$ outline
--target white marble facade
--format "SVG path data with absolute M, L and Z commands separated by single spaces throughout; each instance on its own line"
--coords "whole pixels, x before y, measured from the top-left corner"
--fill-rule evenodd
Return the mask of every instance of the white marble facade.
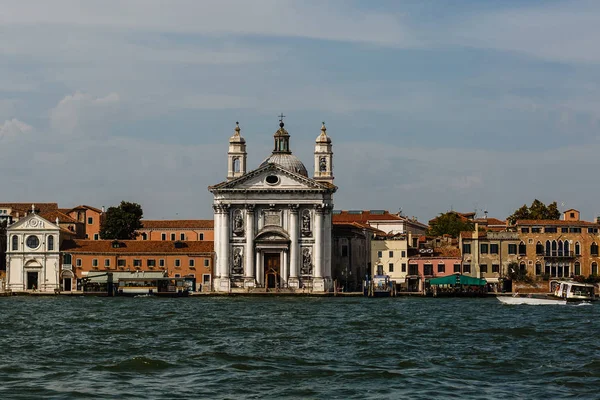
M 32 213 L 7 228 L 7 289 L 14 292 L 38 291 L 43 292 L 53 292 L 59 288 L 59 274 L 60 262 L 59 239 L 60 229 L 58 225 L 50 222 L 36 214 Z
M 332 184 L 331 153 L 326 155 L 329 167 L 327 171 L 321 167 L 322 179 L 309 179 L 305 167 L 289 148 L 289 135 L 281 122 L 279 130 L 275 134 L 275 150 L 256 170 L 245 172 L 246 159 L 245 143 L 237 126 L 235 135 L 230 139 L 228 180 L 209 188 L 214 196 L 214 245 L 216 256 L 214 287 L 215 291 L 229 291 L 237 288 L 264 287 L 271 289 L 307 289 L 320 292 L 332 290 L 331 255 L 333 194 L 337 188 Z M 322 132 L 317 141 L 325 135 L 330 144 L 323 125 Z

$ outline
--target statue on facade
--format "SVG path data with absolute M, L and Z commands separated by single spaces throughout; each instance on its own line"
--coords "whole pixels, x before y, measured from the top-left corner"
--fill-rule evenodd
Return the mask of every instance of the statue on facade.
M 311 220 L 310 211 L 306 210 L 305 210 L 302 215 L 302 224 L 301 228 L 303 236 L 310 236 L 311 232 Z
M 244 229 L 243 218 L 241 210 L 237 210 L 234 217 L 233 230 L 234 234 L 238 235 L 239 236 L 244 234 Z
M 237 248 L 234 251 L 233 259 L 233 263 L 232 274 L 236 275 L 239 274 L 243 274 L 242 258 L 241 249 Z
M 310 275 L 312 272 L 312 257 L 311 253 L 310 248 L 304 248 L 303 251 L 303 260 L 301 270 L 301 274 L 304 275 Z

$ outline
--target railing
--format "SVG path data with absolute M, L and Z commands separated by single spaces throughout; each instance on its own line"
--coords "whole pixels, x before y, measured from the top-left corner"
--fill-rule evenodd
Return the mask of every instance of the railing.
M 553 258 L 572 258 L 577 256 L 580 254 L 576 254 L 572 251 L 545 251 L 542 256 Z

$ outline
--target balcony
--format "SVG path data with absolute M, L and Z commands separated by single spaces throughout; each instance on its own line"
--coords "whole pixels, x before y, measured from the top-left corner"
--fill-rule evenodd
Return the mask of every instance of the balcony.
M 576 254 L 572 251 L 551 251 L 549 252 L 544 252 L 543 256 L 546 258 L 563 259 L 574 258 L 580 255 Z
M 73 270 L 73 268 L 72 264 L 62 264 L 62 270 L 66 270 L 71 271 Z

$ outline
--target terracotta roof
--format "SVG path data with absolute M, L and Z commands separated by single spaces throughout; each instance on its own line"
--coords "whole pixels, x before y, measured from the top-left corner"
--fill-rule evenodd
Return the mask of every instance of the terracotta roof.
M 58 209 L 58 203 L 44 203 L 28 202 L 26 203 L 0 203 L 0 208 L 11 208 L 11 215 L 16 216 L 16 212 L 19 212 L 20 216 L 24 216 L 31 212 L 31 206 L 34 205 L 36 212 L 40 214 L 45 213 L 50 211 L 54 211 Z
M 94 211 L 98 213 L 102 213 L 102 210 L 91 206 L 85 205 L 81 205 L 74 207 L 68 210 L 70 211 L 78 209 L 88 209 Z
M 469 239 L 473 237 L 473 235 L 474 231 L 463 231 L 461 232 L 460 233 L 460 237 Z M 481 229 L 478 233 L 478 237 L 486 237 L 487 234 L 486 231 L 481 231 Z
M 480 224 L 488 225 L 506 225 L 506 221 L 500 220 L 496 218 L 478 218 L 474 220 L 474 221 Z
M 184 241 L 180 242 L 166 241 L 149 241 L 127 240 L 118 240 L 122 247 L 114 248 L 112 240 L 69 240 L 64 242 L 61 247 L 61 251 L 68 251 L 74 253 L 135 253 L 158 254 L 172 253 L 177 254 L 200 253 L 213 253 L 213 241 Z M 181 244 L 181 247 L 176 247 L 176 243 Z
M 440 257 L 460 257 L 461 255 L 460 249 L 458 247 L 450 246 L 445 246 L 441 247 L 438 247 L 434 249 L 434 255 Z
M 143 226 L 142 229 L 159 229 L 163 228 L 168 229 L 214 229 L 214 220 L 209 220 L 141 220 Z
M 57 222 L 56 221 L 57 216 L 59 220 L 59 223 L 79 223 L 78 221 L 65 214 L 64 213 L 57 210 L 48 212 L 39 215 L 41 216 L 41 217 L 52 223 L 53 223 Z
M 561 225 L 576 226 L 580 225 L 585 226 L 599 226 L 599 224 L 595 222 L 581 221 L 575 221 L 553 220 L 517 220 L 515 225 L 525 225 L 548 226 Z
M 337 212 L 337 211 L 333 213 L 332 218 L 333 222 L 353 222 L 366 223 L 369 221 L 404 221 L 405 219 L 397 215 L 389 213 L 388 211 L 378 211 L 378 212 L 366 210 L 350 211 L 344 210 Z

